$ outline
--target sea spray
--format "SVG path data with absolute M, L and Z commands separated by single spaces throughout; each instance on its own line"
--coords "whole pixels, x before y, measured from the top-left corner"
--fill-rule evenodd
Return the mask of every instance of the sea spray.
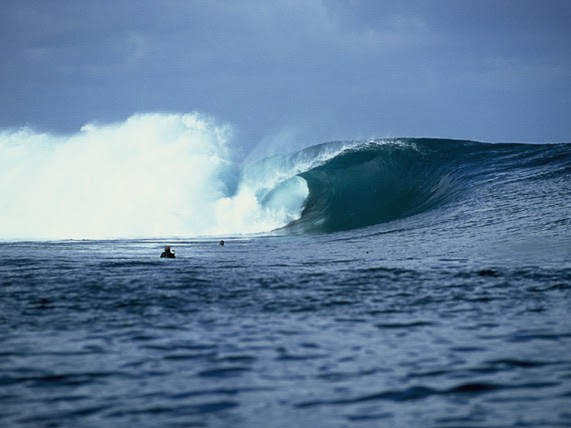
M 137 114 L 120 123 L 86 125 L 75 135 L 55 136 L 26 129 L 0 132 L 0 239 L 77 239 L 209 235 L 265 232 L 284 225 L 298 217 L 308 190 L 302 186 L 294 186 L 289 193 L 295 193 L 294 202 L 279 207 L 274 204 L 263 207 L 257 193 L 263 186 L 251 180 L 240 184 L 241 169 L 233 160 L 231 144 L 233 132 L 231 127 L 198 113 L 186 114 Z M 276 181 L 267 175 L 259 178 Z M 281 177 L 278 182 L 291 177 Z

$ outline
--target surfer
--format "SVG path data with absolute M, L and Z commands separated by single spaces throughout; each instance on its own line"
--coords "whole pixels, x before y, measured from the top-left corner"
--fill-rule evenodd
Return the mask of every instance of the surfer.
M 219 243 L 220 246 L 224 246 L 225 245 L 224 240 L 220 240 Z
M 175 258 L 175 253 L 173 249 L 171 252 L 171 247 L 166 245 L 163 253 L 161 253 L 160 258 Z

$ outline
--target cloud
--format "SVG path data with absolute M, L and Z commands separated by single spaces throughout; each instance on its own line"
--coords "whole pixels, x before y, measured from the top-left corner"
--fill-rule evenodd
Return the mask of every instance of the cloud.
M 569 99 L 571 84 L 562 74 L 570 69 L 571 59 L 568 24 L 571 8 L 566 2 L 548 1 L 544 3 L 489 1 L 471 3 L 448 1 L 403 2 L 351 1 L 224 1 L 200 2 L 144 0 L 134 3 L 124 0 L 91 2 L 22 0 L 2 3 L 0 17 L 0 44 L 5 58 L 0 67 L 0 96 L 6 102 L 0 106 L 0 126 L 16 126 L 27 123 L 58 130 L 72 130 L 91 120 L 118 121 L 136 112 L 201 110 L 237 125 L 243 144 L 250 146 L 281 129 L 304 130 L 298 138 L 351 138 L 359 135 L 382 136 L 388 132 L 410 135 L 434 135 L 493 140 L 518 138 L 561 139 L 571 131 L 569 123 L 553 123 L 548 136 L 544 129 L 496 124 L 493 129 L 473 117 L 483 110 L 494 110 L 498 118 L 505 114 L 505 107 L 517 111 L 522 99 L 510 90 L 498 90 L 503 85 L 514 86 L 507 76 L 515 76 L 517 84 L 542 108 L 549 104 L 553 91 L 541 92 L 548 81 Z M 548 111 L 521 111 L 520 123 L 529 123 L 529 114 L 549 115 Z M 455 123 L 466 123 L 468 115 L 473 126 L 463 129 Z M 498 107 L 483 103 L 491 98 L 499 99 Z M 463 99 L 473 100 L 473 106 L 461 105 Z

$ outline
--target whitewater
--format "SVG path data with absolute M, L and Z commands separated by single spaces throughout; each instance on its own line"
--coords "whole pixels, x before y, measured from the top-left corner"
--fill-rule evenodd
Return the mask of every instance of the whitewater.
M 301 206 L 307 195 L 307 186 L 294 176 L 320 160 L 312 159 L 307 163 L 241 166 L 236 152 L 230 146 L 233 128 L 200 114 L 147 114 L 133 116 L 122 123 L 84 126 L 78 134 L 62 136 L 39 133 L 26 129 L 0 132 L 0 193 L 2 204 L 0 215 L 0 237 L 4 239 L 83 239 L 171 237 L 265 232 L 282 226 L 299 216 Z M 262 204 L 266 193 L 273 191 L 271 199 Z
M 112 426 L 313 427 L 317 426 L 542 427 L 571 426 L 571 144 L 492 143 L 432 138 L 378 138 L 308 144 L 299 151 L 280 149 L 261 157 L 236 147 L 235 128 L 201 113 L 169 114 L 137 114 L 119 123 L 86 125 L 75 134 L 55 135 L 27 128 L 0 131 L 0 426 Z M 176 250 L 176 259 L 159 259 L 165 244 Z

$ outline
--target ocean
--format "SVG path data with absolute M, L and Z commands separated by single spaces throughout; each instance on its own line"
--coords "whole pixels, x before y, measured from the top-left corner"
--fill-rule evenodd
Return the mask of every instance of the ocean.
M 493 144 L 468 141 L 406 138 L 400 139 L 332 142 L 258 160 L 243 170 L 219 161 L 215 170 L 232 170 L 200 203 L 205 213 L 189 212 L 187 224 L 179 212 L 165 213 L 170 201 L 180 201 L 183 190 L 195 204 L 198 185 L 173 183 L 147 188 L 170 224 L 150 227 L 158 212 L 137 187 L 126 203 L 111 185 L 104 189 L 116 202 L 110 215 L 90 199 L 103 197 L 88 186 L 88 175 L 45 184 L 46 198 L 55 198 L 57 188 L 66 187 L 72 196 L 78 180 L 89 190 L 84 204 L 38 204 L 34 213 L 26 213 L 27 224 L 13 214 L 27 205 L 9 190 L 10 179 L 22 181 L 24 189 L 34 183 L 23 171 L 1 172 L 0 187 L 4 194 L 0 249 L 0 426 L 29 426 L 364 427 L 571 427 L 571 144 Z M 45 156 L 53 174 L 69 144 Z M 166 244 L 176 250 L 176 259 L 158 258 Z M 13 143 L 4 153 L 20 156 Z M 216 175 L 209 169 L 200 186 Z M 201 172 L 209 163 L 202 157 Z M 133 222 L 124 223 L 124 211 Z

